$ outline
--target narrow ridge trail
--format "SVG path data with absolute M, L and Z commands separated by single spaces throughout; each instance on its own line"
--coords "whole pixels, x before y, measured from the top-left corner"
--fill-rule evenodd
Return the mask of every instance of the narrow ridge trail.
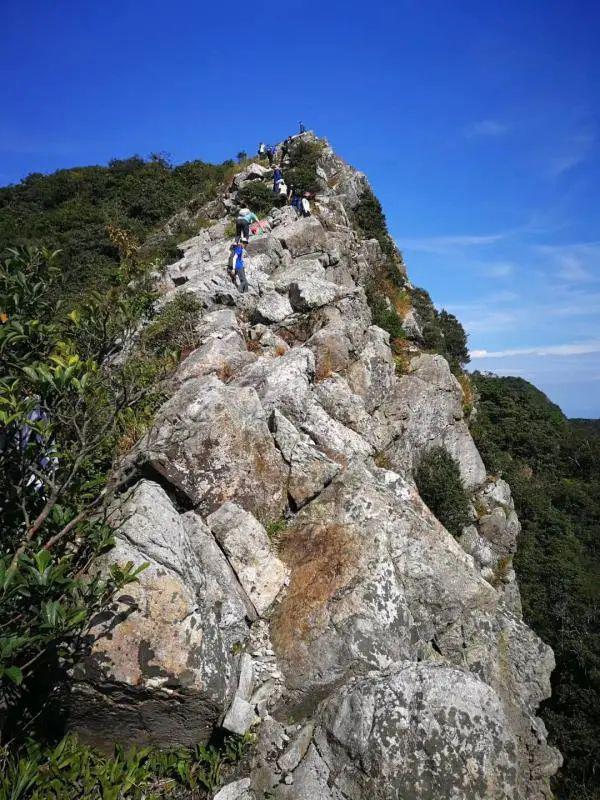
M 365 800 L 369 798 L 430 800 L 550 800 L 549 778 L 560 766 L 560 754 L 549 745 L 536 709 L 549 692 L 553 653 L 523 622 L 512 560 L 520 528 L 506 482 L 487 475 L 464 416 L 462 388 L 443 357 L 421 351 L 418 314 L 407 308 L 404 326 L 411 337 L 405 370 L 396 364 L 388 333 L 373 324 L 364 287 L 390 263 L 377 240 L 363 238 L 352 224 L 353 211 L 369 187 L 366 177 L 343 162 L 325 141 L 306 133 L 301 141 L 322 143 L 317 172 L 321 187 L 308 218 L 286 205 L 267 216 L 267 231 L 247 243 L 249 292 L 241 294 L 228 276 L 232 211 L 238 207 L 237 191 L 255 182 L 272 182 L 272 171 L 253 163 L 236 176 L 231 190 L 202 210 L 212 224 L 181 245 L 182 257 L 160 277 L 161 304 L 184 292 L 193 293 L 204 309 L 197 322 L 199 346 L 181 362 L 173 380 L 171 396 L 158 413 L 153 427 L 126 457 L 140 477 L 123 500 L 115 521 L 117 545 L 110 560 L 151 564 L 122 601 L 120 618 L 98 623 L 91 655 L 77 673 L 70 723 L 86 741 L 101 745 L 108 740 L 169 745 L 207 740 L 220 727 L 240 734 L 253 729 L 258 737 L 249 767 L 220 797 L 230 800 Z M 457 540 L 436 519 L 420 498 L 412 476 L 424 452 L 441 446 L 456 460 L 472 501 L 472 522 Z M 399 282 L 407 282 L 399 252 L 393 258 Z

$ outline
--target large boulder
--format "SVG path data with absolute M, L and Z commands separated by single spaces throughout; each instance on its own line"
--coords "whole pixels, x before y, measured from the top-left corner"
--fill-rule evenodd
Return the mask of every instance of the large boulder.
M 302 312 L 308 311 L 331 303 L 337 296 L 339 289 L 334 283 L 314 278 L 305 278 L 292 282 L 289 287 L 289 296 L 291 304 L 294 310 Z
M 207 522 L 219 544 L 227 556 L 238 579 L 259 615 L 264 615 L 280 592 L 286 578 L 286 569 L 274 552 L 265 529 L 250 513 L 234 503 L 229 502 L 224 504 L 207 518 Z
M 272 620 L 272 639 L 286 679 L 290 706 L 304 703 L 358 672 L 370 669 L 385 669 L 402 659 L 418 655 L 420 645 L 431 641 L 452 622 L 468 617 L 477 608 L 495 607 L 496 592 L 480 577 L 471 560 L 428 511 L 409 482 L 385 470 L 370 471 L 358 463 L 338 474 L 324 491 L 299 513 L 283 539 L 281 554 L 290 569 L 290 585 Z
M 237 188 L 241 188 L 251 182 L 265 178 L 270 172 L 269 168 L 253 162 L 237 174 L 233 179 L 233 183 Z
M 255 322 L 267 324 L 275 322 L 280 322 L 293 313 L 292 307 L 287 296 L 280 294 L 276 291 L 270 291 L 263 295 L 260 299 L 254 311 L 253 317 Z
M 161 409 L 153 427 L 137 446 L 133 456 L 139 468 L 156 476 L 170 485 L 190 504 L 203 514 L 209 514 L 229 499 L 263 518 L 270 519 L 279 517 L 286 503 L 285 492 L 286 467 L 268 429 L 266 412 L 253 388 L 225 385 L 214 376 L 188 380 Z
M 311 351 L 302 347 L 296 347 L 283 354 L 281 357 L 274 359 L 268 356 L 261 357 L 256 362 L 240 372 L 234 382 L 237 386 L 254 388 L 264 408 L 270 411 L 277 409 L 285 414 L 289 411 L 300 415 L 310 398 L 312 381 L 314 377 L 314 357 Z
M 294 258 L 312 253 L 326 251 L 326 233 L 321 223 L 315 217 L 299 218 L 295 221 L 275 228 L 273 234 L 291 254 Z
M 322 724 L 315 737 L 319 751 L 329 774 L 329 783 L 350 800 L 411 798 L 455 800 L 505 800 L 518 797 L 516 744 L 501 703 L 494 691 L 475 676 L 458 669 L 429 664 L 404 664 L 389 674 L 377 675 L 348 684 L 327 701 L 321 713 Z M 282 793 L 282 797 L 293 797 L 297 795 Z
M 214 373 L 223 380 L 229 379 L 241 368 L 256 359 L 255 355 L 247 350 L 243 336 L 234 329 L 213 334 L 203 344 L 188 355 L 178 367 L 175 378 L 178 382 L 184 382 L 191 379 Z
M 348 381 L 353 391 L 362 397 L 367 411 L 371 414 L 380 406 L 393 389 L 395 382 L 395 366 L 389 343 L 389 334 L 376 326 L 370 326 L 367 331 L 366 342 L 360 353 L 358 359 L 354 360 L 348 370 Z
M 326 272 L 320 260 L 314 256 L 309 258 L 294 259 L 291 264 L 283 264 L 279 267 L 270 275 L 270 279 L 277 290 L 282 291 L 287 291 L 292 283 L 299 281 L 310 280 L 314 279 L 321 280 L 326 280 Z
M 151 742 L 158 745 L 191 744 L 208 738 L 233 693 L 234 654 L 224 641 L 214 588 L 207 585 L 186 527 L 161 487 L 149 481 L 141 481 L 112 512 L 111 519 L 116 528 L 114 549 L 109 552 L 104 568 L 130 562 L 136 567 L 147 566 L 117 599 L 113 608 L 96 619 L 91 634 L 90 654 L 77 669 L 70 714 L 70 725 L 84 740 L 100 747 L 110 746 L 110 739 L 128 744 Z M 225 571 L 227 566 L 222 555 L 219 569 Z
M 411 360 L 410 372 L 397 380 L 395 390 L 385 397 L 381 408 L 389 420 L 401 433 L 387 451 L 394 469 L 411 471 L 417 467 L 422 456 L 431 449 L 440 445 L 457 461 L 465 488 L 473 490 L 483 484 L 486 478 L 485 466 L 469 432 L 462 407 L 462 391 L 458 382 L 450 371 L 448 363 L 442 356 L 423 354 Z

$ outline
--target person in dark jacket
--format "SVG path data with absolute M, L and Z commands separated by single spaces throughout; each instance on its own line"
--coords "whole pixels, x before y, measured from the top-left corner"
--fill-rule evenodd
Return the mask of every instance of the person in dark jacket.
M 273 178 L 273 192 L 278 194 L 278 187 L 279 183 L 283 181 L 283 177 L 282 170 L 276 166 L 274 171 Z
M 292 141 L 292 137 L 288 136 L 284 141 L 281 147 L 281 163 L 289 154 L 290 146 Z

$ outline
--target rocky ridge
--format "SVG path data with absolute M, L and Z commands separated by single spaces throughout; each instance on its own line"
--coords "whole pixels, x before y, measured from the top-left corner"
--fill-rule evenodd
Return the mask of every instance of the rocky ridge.
M 520 529 L 507 483 L 487 475 L 464 418 L 461 387 L 443 357 L 411 349 L 408 371 L 398 375 L 387 332 L 373 325 L 364 287 L 386 261 L 378 241 L 363 239 L 352 226 L 352 212 L 369 183 L 324 144 L 317 171 L 322 185 L 311 217 L 298 219 L 293 208 L 272 209 L 267 232 L 248 243 L 250 293 L 240 294 L 227 275 L 229 210 L 235 208 L 238 188 L 271 177 L 264 167 L 252 164 L 236 177 L 231 190 L 207 209 L 215 223 L 182 245 L 182 257 L 161 276 L 162 304 L 181 292 L 192 292 L 204 307 L 196 325 L 200 345 L 181 362 L 173 381 L 173 394 L 160 410 L 153 427 L 127 457 L 139 476 L 113 513 L 117 544 L 109 559 L 150 565 L 120 599 L 116 613 L 97 620 L 92 652 L 77 674 L 70 722 L 86 740 L 102 746 L 107 740 L 172 745 L 207 740 L 218 727 L 241 734 L 254 729 L 258 740 L 247 773 L 215 795 L 220 800 L 362 800 L 372 798 L 539 800 L 551 797 L 548 780 L 561 763 L 535 710 L 550 691 L 553 652 L 523 623 L 512 561 Z M 472 495 L 472 522 L 457 541 L 421 501 L 412 474 L 424 452 L 441 445 L 458 461 L 464 485 Z M 418 338 L 419 318 L 410 310 L 404 326 Z

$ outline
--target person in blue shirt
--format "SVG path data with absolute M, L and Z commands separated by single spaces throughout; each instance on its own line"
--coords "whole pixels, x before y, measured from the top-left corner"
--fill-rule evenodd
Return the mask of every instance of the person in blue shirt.
M 283 181 L 283 175 L 281 170 L 279 167 L 275 167 L 273 178 L 273 192 L 278 194 L 279 183 Z
M 299 133 L 302 134 L 306 132 L 306 128 L 303 122 L 301 120 L 299 123 Z
M 241 293 L 245 293 L 248 289 L 248 285 L 245 273 L 245 258 L 244 260 L 245 252 L 244 243 L 242 242 L 236 244 L 234 250 L 234 275 L 238 278 L 239 284 L 238 288 Z

